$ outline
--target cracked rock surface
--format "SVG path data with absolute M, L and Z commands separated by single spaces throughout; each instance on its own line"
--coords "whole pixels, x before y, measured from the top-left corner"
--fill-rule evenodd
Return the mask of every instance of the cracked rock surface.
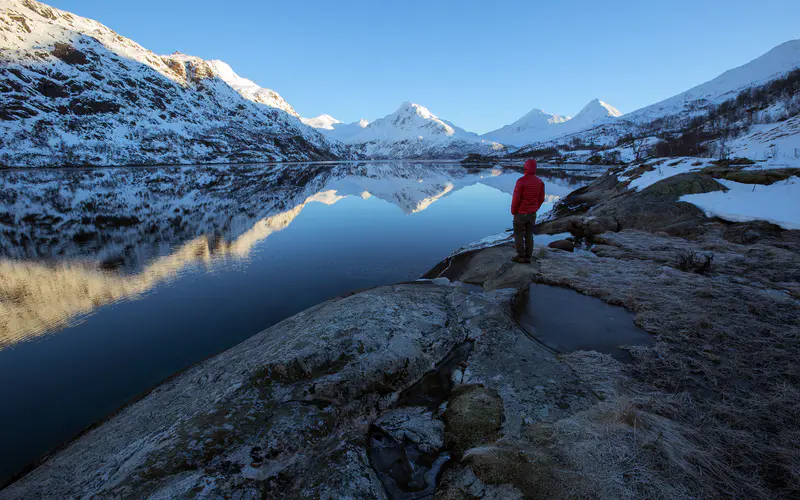
M 414 403 L 415 390 L 436 395 L 433 405 L 463 381 L 481 383 L 493 378 L 490 400 L 497 416 L 504 405 L 498 393 L 551 404 L 549 391 L 531 388 L 532 394 L 521 394 L 512 374 L 501 378 L 490 368 L 492 355 L 506 355 L 511 363 L 514 349 L 521 349 L 559 373 L 570 370 L 522 334 L 509 315 L 510 293 L 484 293 L 470 287 L 441 280 L 381 287 L 317 305 L 180 374 L 64 448 L 32 472 L 0 492 L 0 498 L 67 497 L 181 497 L 186 496 L 244 498 L 384 498 L 388 494 L 369 459 L 366 446 L 371 425 L 398 443 L 412 445 L 421 452 L 434 455 L 442 450 L 445 424 L 440 409 Z M 453 358 L 443 378 L 434 369 L 453 352 L 469 356 L 466 362 Z M 513 429 L 523 417 L 517 403 L 509 402 L 508 421 Z M 496 428 L 486 443 L 500 437 L 498 418 Z M 472 353 L 462 348 L 469 339 Z
M 715 497 L 770 498 L 799 491 L 797 442 L 798 318 L 798 231 L 699 220 L 686 237 L 627 228 L 594 236 L 593 247 L 570 253 L 542 248 L 531 265 L 511 264 L 512 247 L 501 245 L 455 255 L 434 279 L 372 289 L 315 306 L 178 375 L 73 442 L 0 493 L 0 498 L 437 498 L 682 498 Z M 654 336 L 654 347 L 627 347 L 632 362 L 624 366 L 610 356 L 589 350 L 555 355 L 515 322 L 511 304 L 531 282 L 570 288 L 594 299 L 628 308 L 634 315 L 636 325 Z M 683 271 L 674 263 L 677 252 L 715 252 L 714 266 L 705 274 Z M 580 309 L 567 307 L 552 314 L 581 314 Z M 757 240 L 742 235 L 757 228 L 761 235 Z

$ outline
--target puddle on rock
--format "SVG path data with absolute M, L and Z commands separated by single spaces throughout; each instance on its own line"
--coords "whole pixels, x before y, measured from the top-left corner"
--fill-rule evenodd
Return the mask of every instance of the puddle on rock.
M 435 409 L 448 399 L 453 387 L 452 376 L 453 371 L 464 361 L 468 358 L 473 346 L 473 342 L 467 341 L 455 347 L 433 370 L 428 372 L 415 384 L 401 393 L 397 405 L 402 406 L 422 406 L 431 409 Z
M 429 498 L 434 494 L 437 484 L 437 479 L 442 467 L 450 458 L 449 453 L 426 453 L 420 450 L 418 446 L 408 441 L 399 442 L 376 426 L 372 426 L 369 437 L 368 455 L 373 468 L 377 471 L 389 497 L 394 500 Z
M 443 449 L 429 453 L 419 445 L 407 439 L 399 439 L 382 429 L 379 425 L 372 424 L 368 438 L 367 451 L 370 463 L 382 482 L 390 499 L 401 500 L 431 498 L 435 492 L 438 477 L 443 467 L 450 459 L 449 453 Z M 418 382 L 401 393 L 396 405 L 397 408 L 408 407 L 424 408 L 431 415 L 449 398 L 453 388 L 453 374 L 468 357 L 474 344 L 471 340 L 458 345 L 430 371 L 425 374 Z
M 655 345 L 655 338 L 634 324 L 635 315 L 623 307 L 607 304 L 600 299 L 583 295 L 571 289 L 540 284 L 531 284 L 529 288 L 516 302 L 514 308 L 515 318 L 527 333 L 548 348 L 561 353 L 567 353 L 579 350 L 593 350 L 610 355 L 621 362 L 631 362 L 630 354 L 618 346 L 625 345 L 650 346 Z

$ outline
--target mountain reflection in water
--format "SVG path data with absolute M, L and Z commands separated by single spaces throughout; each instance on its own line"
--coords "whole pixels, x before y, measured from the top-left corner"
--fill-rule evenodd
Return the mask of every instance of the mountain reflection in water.
M 356 289 L 415 279 L 458 247 L 510 228 L 509 200 L 519 172 L 505 169 L 468 169 L 453 163 L 370 162 L 356 163 L 38 170 L 0 172 L 0 379 L 11 382 L 0 385 L 0 482 L 172 374 L 240 341 L 311 305 Z M 546 178 L 549 204 L 588 181 L 587 173 L 561 170 Z
M 250 165 L 7 172 L 0 192 L 2 232 L 0 248 L 0 348 L 63 327 L 103 305 L 137 297 L 191 265 L 213 266 L 216 259 L 245 259 L 256 244 L 288 226 L 309 203 L 334 204 L 348 196 L 377 197 L 398 206 L 406 215 L 421 212 L 438 200 L 465 187 L 479 183 L 511 194 L 518 173 L 501 169 L 468 169 L 456 164 L 383 162 L 350 164 Z M 548 202 L 555 202 L 560 196 L 580 185 L 566 177 L 549 183 Z

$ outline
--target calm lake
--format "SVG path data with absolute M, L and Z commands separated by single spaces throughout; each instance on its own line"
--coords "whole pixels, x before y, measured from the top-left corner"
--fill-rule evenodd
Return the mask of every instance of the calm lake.
M 366 162 L 349 163 L 0 171 L 0 485 L 34 461 L 174 373 L 227 348 L 309 306 L 350 291 L 417 278 L 451 253 L 470 242 L 510 229 L 509 202 L 519 171 L 504 168 L 470 169 L 455 163 L 419 162 Z M 544 174 L 548 198 L 544 209 L 600 172 L 572 166 Z

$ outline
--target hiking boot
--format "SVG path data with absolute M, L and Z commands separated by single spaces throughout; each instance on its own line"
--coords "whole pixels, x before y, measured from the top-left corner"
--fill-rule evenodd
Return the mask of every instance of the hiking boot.
M 519 262 L 524 263 L 531 263 L 531 258 L 529 257 L 525 257 Z
M 519 256 L 515 256 L 511 258 L 511 262 L 512 261 L 516 263 L 524 263 L 524 257 Z

